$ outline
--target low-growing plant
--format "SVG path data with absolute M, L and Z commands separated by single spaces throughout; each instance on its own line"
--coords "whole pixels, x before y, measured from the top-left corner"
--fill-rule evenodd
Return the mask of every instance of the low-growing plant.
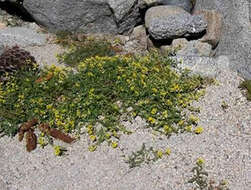
M 157 53 L 153 53 L 143 57 L 120 56 L 106 57 L 102 57 L 98 56 L 85 59 L 79 62 L 77 72 L 68 67 L 65 68 L 53 66 L 43 69 L 39 73 L 33 70 L 29 71 L 21 70 L 11 75 L 6 76 L 7 81 L 0 83 L 0 125 L 0 129 L 9 135 L 16 132 L 19 124 L 24 123 L 36 117 L 40 124 L 48 124 L 49 128 L 61 130 L 67 133 L 76 132 L 83 128 L 88 135 L 92 143 L 90 146 L 95 147 L 106 140 L 115 149 L 119 144 L 119 136 L 123 133 L 128 134 L 129 132 L 125 127 L 120 124 L 120 119 L 122 115 L 128 115 L 128 119 L 139 116 L 145 119 L 151 129 L 167 135 L 168 136 L 174 133 L 185 132 L 187 126 L 196 126 L 197 122 L 191 122 L 189 118 L 182 111 L 189 106 L 192 101 L 197 100 L 203 95 L 204 82 L 203 78 L 182 71 L 178 72 L 171 68 L 177 64 L 170 58 L 161 56 Z M 13 130 L 6 130 L 7 123 Z M 110 142 L 114 138 L 118 140 Z M 129 106 L 133 109 L 128 111 Z
M 63 46 L 68 48 L 68 51 L 65 52 L 59 55 L 58 54 L 59 61 L 61 61 L 70 66 L 75 66 L 85 59 L 90 57 L 101 56 L 113 56 L 116 54 L 116 50 L 108 40 L 104 39 L 100 39 L 89 37 L 83 34 L 72 34 L 68 32 L 61 32 L 57 34 L 56 41 L 59 44 L 63 45 Z
M 245 90 L 245 94 L 248 100 L 250 101 L 251 99 L 251 80 L 246 80 L 242 82 L 239 86 L 240 88 Z
M 151 147 L 147 149 L 144 143 L 143 142 L 141 149 L 135 152 L 132 152 L 132 154 L 126 158 L 125 157 L 125 162 L 129 164 L 129 168 L 139 167 L 140 166 L 145 163 L 146 164 L 148 164 L 156 161 L 162 158 L 164 154 L 168 156 L 170 155 L 170 151 L 169 147 L 166 151 L 158 150 L 154 150 L 153 147 Z
M 227 182 L 223 180 L 221 181 L 217 184 L 212 180 L 209 180 L 208 177 L 208 173 L 205 169 L 205 163 L 204 159 L 200 158 L 196 161 L 196 166 L 192 168 L 193 176 L 188 182 L 193 184 L 197 187 L 194 188 L 194 190 L 229 190 L 229 188 L 227 186 Z

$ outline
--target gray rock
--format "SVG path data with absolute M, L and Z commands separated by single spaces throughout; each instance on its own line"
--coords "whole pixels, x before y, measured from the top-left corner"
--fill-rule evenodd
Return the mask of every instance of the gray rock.
M 158 7 L 153 7 L 149 9 L 146 13 L 145 18 L 145 22 L 146 28 L 148 28 L 149 33 L 153 38 L 157 40 L 170 39 L 174 39 L 179 38 L 183 36 L 194 36 L 199 34 L 205 30 L 206 30 L 207 26 L 207 24 L 203 16 L 199 15 L 192 16 L 181 8 L 180 7 L 172 6 L 156 6 Z
M 208 57 L 190 56 L 177 56 L 172 58 L 178 62 L 178 68 L 185 69 L 189 69 L 194 74 L 198 74 L 204 77 L 214 78 L 217 77 L 220 71 L 217 65 L 217 59 Z
M 0 44 L 0 55 L 3 53 L 4 49 L 4 45 L 2 44 Z
M 8 190 L 6 183 L 4 183 L 4 182 L 1 178 L 0 180 L 0 184 L 1 190 Z
M 64 0 L 59 1 L 43 0 L 44 1 L 36 0 L 24 0 L 23 5 L 26 10 L 30 13 L 37 22 L 51 30 L 58 31 L 80 31 L 86 33 L 111 33 L 109 34 L 124 33 L 130 31 L 140 20 L 140 15 L 139 10 L 137 6 L 137 0 L 83 0 L 74 1 Z
M 177 49 L 183 49 L 187 48 L 188 44 L 189 43 L 187 39 L 183 38 L 181 38 L 173 40 L 172 44 L 172 48 L 179 50 Z
M 197 55 L 200 56 L 207 56 L 207 57 L 211 56 L 212 49 L 212 45 L 207 43 L 200 42 L 199 40 L 195 40 L 194 44 L 193 45 L 194 49 L 198 50 L 197 51 Z
M 186 14 L 179 14 L 177 15 L 173 15 L 163 18 L 156 18 L 152 20 L 148 29 L 149 33 L 153 38 L 157 40 L 168 39 L 173 39 L 178 38 L 185 35 L 187 31 L 185 26 L 189 21 L 189 17 L 186 16 Z
M 33 46 L 37 45 L 38 46 L 44 45 L 46 42 L 46 35 L 44 34 L 39 34 L 32 30 L 27 28 L 19 27 L 9 27 L 11 28 L 7 28 L 0 30 L 0 42 L 5 46 L 10 46 L 19 45 L 20 47 Z
M 202 15 L 194 15 L 196 16 L 192 16 L 189 22 L 189 23 L 186 24 L 186 29 L 188 34 L 190 34 L 187 36 L 191 35 L 198 34 L 205 30 L 207 27 L 207 23 L 205 19 Z
M 179 56 L 204 56 L 209 57 L 211 55 L 212 47 L 210 44 L 201 42 L 198 40 L 191 40 L 193 41 L 189 41 L 187 44 L 183 45 L 183 48 L 181 45 L 181 48 L 176 50 L 176 55 Z M 174 47 L 173 48 L 174 50 Z
M 191 12 L 193 7 L 192 1 L 190 0 L 158 0 L 164 5 L 172 5 L 181 7 L 188 12 Z
M 170 16 L 174 16 L 179 14 L 183 14 L 186 16 L 184 17 L 189 17 L 190 14 L 181 8 L 176 6 L 155 6 L 157 7 L 153 7 L 149 9 L 148 9 L 145 15 L 145 24 L 146 28 L 149 28 L 151 22 L 152 23 L 153 18 L 154 19 L 159 19 L 164 18 Z
M 138 46 L 142 49 L 146 50 L 147 48 L 147 36 L 145 27 L 142 25 L 138 25 L 140 26 L 135 27 L 131 35 L 130 36 L 130 40 L 134 40 L 137 41 Z
M 216 55 L 220 56 L 221 55 L 226 55 L 230 57 L 230 69 L 237 71 L 244 77 L 251 80 L 251 61 L 250 63 L 251 57 L 251 26 L 249 18 L 250 14 L 249 9 L 250 1 L 248 0 L 228 1 L 230 0 L 197 0 L 195 8 L 195 11 L 200 10 L 206 9 L 211 10 L 215 10 L 223 15 L 223 23 L 222 34 L 221 39 L 217 47 L 216 51 Z
M 142 1 L 142 4 L 146 4 L 148 7 L 160 5 L 168 5 L 177 6 L 182 8 L 188 12 L 191 12 L 193 8 L 193 4 L 191 0 L 139 0 Z
M 187 41 L 185 38 L 182 38 L 178 39 L 174 39 L 171 46 L 162 46 L 161 48 L 162 52 L 168 51 L 166 52 L 171 52 L 178 56 L 204 56 L 208 57 L 210 56 L 212 51 L 212 47 L 210 44 L 201 42 L 198 40 Z
M 222 31 L 223 20 L 222 15 L 218 12 L 214 10 L 202 10 L 198 11 L 193 12 L 195 13 L 193 14 L 198 15 L 200 14 L 203 15 L 205 19 L 206 19 L 208 24 L 206 33 L 200 40 L 200 41 L 209 43 L 210 44 L 215 48 L 220 40 Z

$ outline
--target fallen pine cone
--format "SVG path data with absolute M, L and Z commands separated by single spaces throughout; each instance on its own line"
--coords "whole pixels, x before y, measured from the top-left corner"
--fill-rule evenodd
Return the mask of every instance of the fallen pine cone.
M 36 149 L 37 142 L 37 138 L 34 132 L 34 130 L 30 129 L 30 130 L 26 132 L 26 149 L 29 153 L 30 152 L 35 149 Z
M 49 135 L 55 138 L 63 141 L 64 142 L 68 143 L 72 143 L 75 139 L 64 133 L 56 129 L 52 128 L 50 128 L 48 124 L 41 124 L 39 127 L 40 130 L 48 135 Z
M 38 120 L 35 118 L 21 125 L 19 129 L 19 141 L 21 142 L 23 140 L 24 134 L 25 132 L 29 131 L 32 127 L 38 123 Z
M 53 74 L 52 73 L 48 73 L 46 76 L 38 78 L 38 79 L 34 82 L 39 83 L 46 81 L 49 81 L 53 76 Z

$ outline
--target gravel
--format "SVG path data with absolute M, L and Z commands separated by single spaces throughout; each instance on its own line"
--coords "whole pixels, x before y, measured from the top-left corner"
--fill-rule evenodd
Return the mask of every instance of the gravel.
M 41 33 L 38 33 L 36 32 L 32 29 L 21 27 L 6 27 L 8 28 L 1 29 L 0 32 L 0 43 L 6 46 L 10 46 L 19 45 L 20 47 L 24 47 L 37 45 L 38 46 L 45 45 L 46 43 L 46 35 Z
M 11 138 L 6 137 L 0 138 L 0 190 L 46 190 L 50 189 L 73 190 L 87 190 L 91 189 L 96 190 L 156 190 L 191 190 L 193 186 L 187 182 L 192 176 L 191 170 L 195 165 L 197 158 L 201 157 L 205 159 L 206 169 L 209 174 L 209 178 L 218 181 L 222 179 L 228 181 L 230 190 L 247 190 L 251 189 L 251 159 L 250 155 L 251 151 L 251 102 L 248 102 L 238 87 L 239 83 L 243 80 L 234 72 L 229 70 L 226 63 L 222 63 L 228 59 L 223 58 L 217 63 L 221 63 L 221 68 L 216 78 L 219 84 L 210 86 L 206 89 L 205 97 L 193 104 L 200 107 L 201 112 L 197 115 L 200 119 L 199 125 L 203 126 L 204 132 L 199 135 L 189 133 L 174 135 L 169 138 L 157 135 L 147 128 L 146 122 L 137 116 L 133 122 L 122 121 L 128 128 L 133 130 L 134 134 L 121 136 L 118 149 L 113 149 L 104 143 L 94 152 L 88 152 L 88 145 L 89 143 L 85 135 L 81 136 L 80 140 L 71 145 L 56 141 L 56 145 L 61 145 L 67 148 L 66 156 L 58 157 L 54 156 L 52 147 L 48 146 L 43 149 L 39 147 L 30 153 L 26 152 L 24 143 L 19 143 L 17 137 Z M 123 155 L 128 155 L 135 151 L 140 149 L 144 142 L 147 148 L 151 146 L 157 149 L 171 148 L 171 155 L 148 165 L 146 164 L 136 168 L 130 169 L 124 160 Z M 27 47 L 36 58 L 43 63 L 49 63 L 56 62 L 55 54 L 61 51 L 57 45 L 47 45 L 43 47 Z M 224 100 L 229 107 L 225 111 L 221 106 Z

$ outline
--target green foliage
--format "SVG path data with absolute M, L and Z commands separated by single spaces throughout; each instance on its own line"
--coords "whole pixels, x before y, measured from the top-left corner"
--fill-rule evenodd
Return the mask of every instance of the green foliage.
M 193 177 L 187 182 L 193 184 L 197 187 L 194 188 L 194 190 L 229 190 L 229 188 L 227 186 L 227 182 L 225 181 L 220 181 L 220 182 L 217 186 L 213 180 L 209 180 L 208 177 L 208 173 L 205 169 L 205 164 L 203 159 L 199 158 L 196 163 L 196 165 L 193 169 L 192 167 Z
M 251 80 L 246 80 L 242 82 L 239 87 L 242 89 L 245 89 L 246 90 L 245 94 L 248 100 L 250 101 L 251 99 Z
M 59 60 L 70 66 L 74 66 L 78 65 L 80 61 L 82 61 L 87 58 L 97 56 L 114 56 L 116 53 L 114 49 L 109 41 L 104 39 L 97 39 L 85 36 L 81 34 L 78 35 L 65 32 L 62 32 L 57 34 L 57 38 L 56 42 L 70 49 L 66 52 L 59 55 Z
M 13 136 L 11 137 L 15 136 L 16 132 L 17 134 L 18 129 L 17 125 L 12 126 L 14 125 L 13 124 L 4 119 L 2 119 L 0 118 L 1 125 L 0 126 L 0 134 L 1 134 L 0 136 L 8 135 L 9 136 Z
M 154 150 L 153 147 L 149 147 L 151 148 L 147 149 L 144 143 L 143 144 L 140 150 L 136 151 L 137 152 L 132 152 L 132 154 L 125 159 L 125 162 L 129 164 L 129 168 L 139 167 L 144 163 L 148 164 L 152 162 L 154 162 L 162 158 L 163 154 L 164 153 L 160 150 Z M 170 154 L 169 151 L 164 154 L 168 155 Z
M 114 148 L 118 147 L 119 137 L 122 133 L 128 134 L 131 132 L 119 123 L 122 115 L 127 115 L 129 119 L 138 116 L 140 116 L 148 121 L 148 126 L 154 130 L 167 135 L 186 131 L 186 126 L 196 125 L 195 121 L 192 123 L 182 112 L 192 101 L 196 100 L 203 95 L 203 79 L 198 76 L 191 76 L 186 72 L 178 72 L 171 68 L 176 65 L 169 57 L 163 57 L 156 53 L 152 53 L 144 57 L 117 56 L 109 57 L 100 57 L 98 56 L 85 59 L 80 62 L 76 72 L 68 67 L 64 68 L 53 66 L 40 71 L 40 74 L 33 70 L 29 71 L 21 70 L 12 75 L 7 76 L 8 80 L 4 83 L 0 83 L 0 116 L 10 123 L 12 127 L 16 129 L 18 125 L 36 117 L 42 123 L 47 123 L 52 127 L 68 133 L 79 131 L 84 127 L 92 143 L 91 147 L 95 147 L 102 142 L 107 141 Z M 2 121 L 0 121 L 0 127 L 4 126 Z M 132 110 L 128 111 L 129 106 Z M 5 117 L 9 115 L 13 117 Z

